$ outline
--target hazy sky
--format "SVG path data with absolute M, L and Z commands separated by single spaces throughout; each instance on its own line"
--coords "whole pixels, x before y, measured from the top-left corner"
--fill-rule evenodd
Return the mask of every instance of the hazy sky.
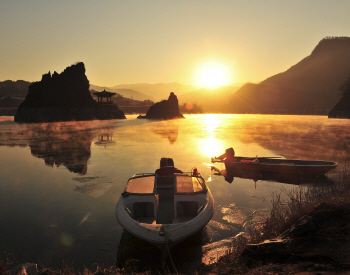
M 184 84 L 194 84 L 194 72 L 199 65 L 211 60 L 215 60 L 229 67 L 232 74 L 232 82 L 258 82 L 277 73 L 284 71 L 308 55 L 322 38 L 329 36 L 350 36 L 350 1 L 322 1 L 318 0 L 300 1 L 244 1 L 168 0 L 154 1 L 112 0 L 108 1 L 76 0 L 8 0 L 0 0 L 0 81 L 22 79 L 28 81 L 40 81 L 41 75 L 49 71 L 61 73 L 65 68 L 78 61 L 84 62 L 87 76 L 92 84 L 103 86 L 111 86 L 130 83 L 161 83 L 178 82 Z

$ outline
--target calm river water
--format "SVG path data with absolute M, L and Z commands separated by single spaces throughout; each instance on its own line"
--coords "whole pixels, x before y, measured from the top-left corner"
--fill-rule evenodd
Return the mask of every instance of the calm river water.
M 290 190 L 294 185 L 268 181 L 255 182 L 250 179 L 235 178 L 232 183 L 227 183 L 223 177 L 214 175 L 210 168 L 210 158 L 221 154 L 229 147 L 234 147 L 236 155 L 328 160 L 344 163 L 350 159 L 350 121 L 333 119 L 320 116 L 232 115 L 186 115 L 186 119 L 167 121 L 138 120 L 135 116 L 127 116 L 126 120 L 29 124 L 20 124 L 13 122 L 13 117 L 0 117 L 0 252 L 12 252 L 19 262 L 32 262 L 61 267 L 63 262 L 76 266 L 84 265 L 88 267 L 95 263 L 114 264 L 123 231 L 115 218 L 115 207 L 128 179 L 134 174 L 154 171 L 158 168 L 160 157 L 173 157 L 176 167 L 185 172 L 196 166 L 206 180 L 215 200 L 216 212 L 212 220 L 205 228 L 206 242 L 214 242 L 244 231 L 246 224 L 257 221 L 270 207 L 271 194 L 285 189 Z M 216 164 L 217 168 L 224 169 L 223 164 Z

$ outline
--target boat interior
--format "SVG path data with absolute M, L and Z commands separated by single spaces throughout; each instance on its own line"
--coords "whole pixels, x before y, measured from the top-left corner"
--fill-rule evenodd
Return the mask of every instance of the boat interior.
M 173 224 L 186 222 L 194 218 L 203 210 L 207 203 L 207 189 L 204 180 L 200 175 L 182 174 L 176 174 L 169 176 L 159 176 L 155 174 L 141 174 L 135 176 L 129 180 L 123 195 L 124 199 L 124 209 L 133 219 L 141 223 L 152 224 Z

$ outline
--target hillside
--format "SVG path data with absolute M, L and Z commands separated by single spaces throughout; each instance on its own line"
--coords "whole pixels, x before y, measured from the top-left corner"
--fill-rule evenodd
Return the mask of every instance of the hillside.
M 347 78 L 350 72 L 350 38 L 346 37 L 337 37 L 335 38 L 326 38 L 320 41 L 311 54 L 289 69 L 284 72 L 273 76 L 257 84 L 248 83 L 241 87 L 230 99 L 230 107 L 229 112 L 236 113 L 290 113 L 299 114 L 303 113 L 308 114 L 327 114 L 340 99 L 339 88 Z
M 195 104 L 201 107 L 202 111 L 205 113 L 218 113 L 225 112 L 228 108 L 228 102 L 230 98 L 239 88 L 234 86 L 225 86 L 227 87 L 222 87 L 214 89 L 203 88 L 201 89 L 184 94 L 178 97 L 180 104 L 188 103 Z

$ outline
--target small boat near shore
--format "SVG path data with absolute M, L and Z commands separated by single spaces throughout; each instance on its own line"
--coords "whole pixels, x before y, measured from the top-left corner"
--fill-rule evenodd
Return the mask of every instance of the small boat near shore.
M 225 164 L 226 169 L 236 172 L 242 173 L 247 172 L 264 175 L 271 174 L 295 175 L 307 177 L 313 176 L 311 177 L 319 176 L 323 175 L 331 170 L 336 168 L 338 164 L 337 162 L 326 161 L 310 160 L 300 160 L 284 159 L 276 157 L 257 157 L 253 158 L 245 157 L 236 157 L 232 148 L 232 150 L 227 149 L 226 153 L 217 158 L 216 157 L 211 159 L 212 163 L 220 162 Z
M 163 250 L 172 248 L 173 246 L 200 231 L 211 219 L 214 213 L 215 207 L 212 195 L 203 178 L 195 167 L 190 173 L 185 173 L 175 168 L 172 159 L 162 158 L 161 163 L 161 168 L 154 173 L 137 174 L 128 180 L 126 187 L 119 200 L 116 207 L 116 212 L 117 220 L 124 229 L 133 235 Z M 162 165 L 162 160 L 165 160 L 166 165 Z

